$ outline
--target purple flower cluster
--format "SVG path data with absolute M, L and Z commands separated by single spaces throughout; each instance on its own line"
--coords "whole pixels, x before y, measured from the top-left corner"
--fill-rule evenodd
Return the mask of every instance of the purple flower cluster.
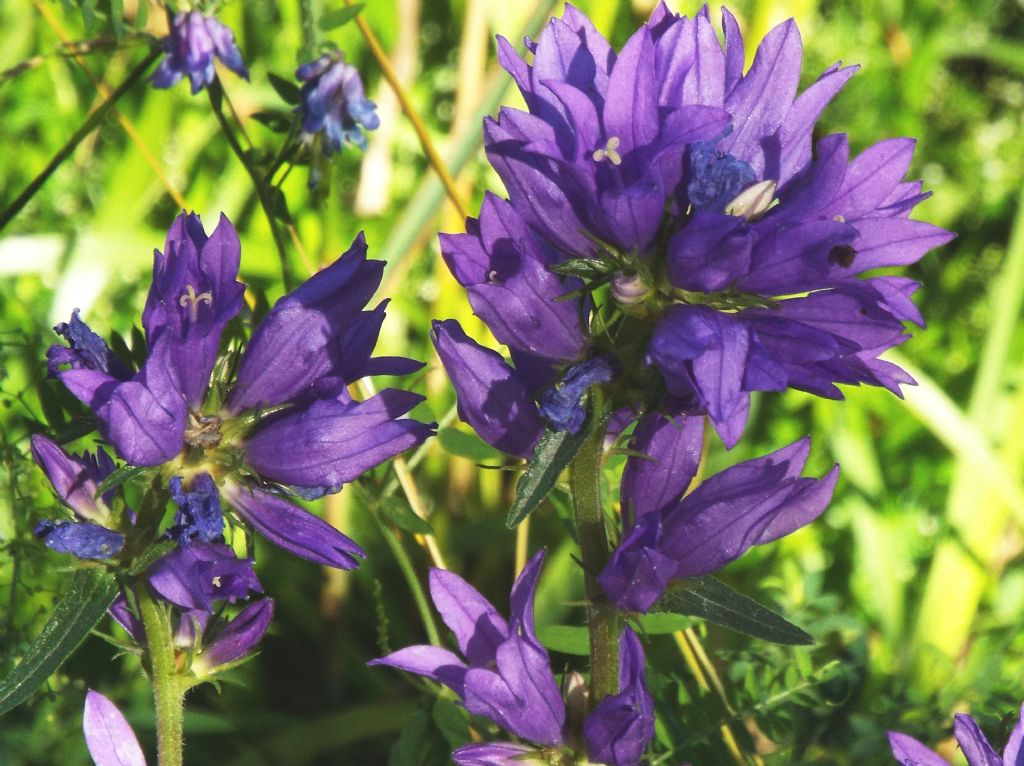
M 308 140 L 318 132 L 325 137 L 328 155 L 342 150 L 343 144 L 353 144 L 365 150 L 367 143 L 364 131 L 375 130 L 380 123 L 375 104 L 366 98 L 361 77 L 357 69 L 345 63 L 343 54 L 326 54 L 313 61 L 300 66 L 296 71 L 296 76 L 302 83 L 301 100 L 297 109 L 301 120 L 303 135 Z
M 913 154 L 913 140 L 901 139 L 879 142 L 851 160 L 845 135 L 825 136 L 812 151 L 811 135 L 818 116 L 856 69 L 833 66 L 797 96 L 803 46 L 793 20 L 769 31 L 745 75 L 743 44 L 735 18 L 724 10 L 725 47 L 719 44 L 706 7 L 694 18 L 675 16 L 662 4 L 617 53 L 584 15 L 569 5 L 532 46 L 532 65 L 525 62 L 500 38 L 498 56 L 523 93 L 528 112 L 505 108 L 484 126 L 488 158 L 507 188 L 508 201 L 489 195 L 465 234 L 441 236 L 443 255 L 456 279 L 468 290 L 473 309 L 511 352 L 513 367 L 482 349 L 448 322 L 434 328 L 438 350 L 458 392 L 463 416 L 495 445 L 514 454 L 528 455 L 544 422 L 535 405 L 572 367 L 596 356 L 617 360 L 619 406 L 637 407 L 637 392 L 649 391 L 654 378 L 691 413 L 706 413 L 728 446 L 738 441 L 747 420 L 751 392 L 796 388 L 829 398 L 841 398 L 837 383 L 881 385 L 896 393 L 910 377 L 878 355 L 907 339 L 903 322 L 923 322 L 910 297 L 919 285 L 908 279 L 890 276 L 860 277 L 866 271 L 912 263 L 953 235 L 908 216 L 923 198 L 920 183 L 902 181 Z M 600 299 L 614 307 L 594 328 Z M 611 282 L 608 298 L 590 292 Z M 489 400 L 508 402 L 502 413 Z
M 621 483 L 621 502 L 626 521 L 622 540 L 598 579 L 607 595 L 621 610 L 647 612 L 673 580 L 714 573 L 752 547 L 778 539 L 810 523 L 824 511 L 830 501 L 839 474 L 837 465 L 822 479 L 800 478 L 810 450 L 810 439 L 802 439 L 771 454 L 739 463 L 709 478 L 684 497 L 699 465 L 704 429 L 702 417 L 684 417 L 676 422 L 654 412 L 640 419 L 630 447 L 648 458 L 628 461 Z
M 510 596 L 511 619 L 507 620 L 474 588 L 455 573 L 434 569 L 430 575 L 430 591 L 433 602 L 456 639 L 462 657 L 442 648 L 427 645 L 411 646 L 369 663 L 373 665 L 387 665 L 429 678 L 453 690 L 471 714 L 487 717 L 509 733 L 529 742 L 530 746 L 504 742 L 466 745 L 453 752 L 453 760 L 460 765 L 529 763 L 531 758 L 548 763 L 546 755 L 568 749 L 581 733 L 567 730 L 566 704 L 551 669 L 549 655 L 536 636 L 534 621 L 534 599 L 545 551 L 541 550 L 529 562 L 514 583 Z M 622 635 L 620 693 L 602 700 L 585 720 L 582 735 L 589 760 L 614 766 L 629 766 L 638 763 L 654 733 L 653 701 L 644 682 L 644 653 L 638 637 L 627 627 Z
M 1007 742 L 1001 757 L 994 750 L 977 724 L 971 716 L 964 714 L 956 714 L 954 721 L 954 732 L 958 743 L 969 766 L 1024 766 L 1024 705 L 1022 707 L 1019 718 Z M 933 751 L 914 738 L 898 732 L 889 732 L 888 736 L 894 757 L 903 766 L 948 766 L 947 762 Z
M 385 314 L 386 303 L 364 310 L 379 285 L 384 263 L 366 260 L 366 244 L 361 234 L 342 257 L 278 301 L 256 328 L 236 365 L 221 355 L 223 329 L 242 309 L 244 285 L 236 280 L 241 252 L 236 231 L 225 217 L 208 237 L 197 215 L 182 215 L 171 226 L 164 251 L 155 254 L 153 281 L 142 317 L 149 352 L 139 371 L 128 369 L 76 315 L 55 329 L 68 341 L 48 351 L 50 372 L 97 415 L 100 432 L 121 459 L 134 466 L 159 466 L 181 508 L 170 533 L 179 541 L 219 541 L 223 524 L 219 498 L 224 497 L 238 516 L 273 543 L 310 561 L 346 569 L 356 567 L 362 551 L 352 540 L 288 500 L 289 491 L 307 498 L 334 492 L 369 469 L 419 443 L 433 432 L 429 425 L 401 417 L 422 400 L 417 394 L 389 389 L 361 403 L 351 399 L 346 386 L 365 375 L 411 373 L 421 365 L 401 357 L 371 357 Z
M 180 12 L 175 16 L 168 35 L 162 42 L 166 55 L 153 74 L 152 81 L 155 88 L 170 88 L 185 76 L 191 81 L 191 90 L 194 95 L 211 83 L 215 75 L 214 58 L 218 59 L 229 69 L 247 80 L 249 74 L 236 44 L 233 32 L 214 18 L 205 16 L 198 11 Z

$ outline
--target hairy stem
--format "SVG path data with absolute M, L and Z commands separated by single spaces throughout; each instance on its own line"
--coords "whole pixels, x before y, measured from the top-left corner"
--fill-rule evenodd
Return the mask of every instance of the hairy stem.
M 599 419 L 570 465 L 570 487 L 574 517 L 578 532 L 585 579 L 591 656 L 590 679 L 590 705 L 597 705 L 601 699 L 619 692 L 619 638 L 622 627 L 621 613 L 608 602 L 596 578 L 607 562 L 609 549 L 601 498 L 600 484 L 603 452 L 603 444 L 607 420 L 598 414 Z
M 176 671 L 172 629 L 169 610 L 157 603 L 144 583 L 138 590 L 138 603 L 145 631 L 149 657 L 156 715 L 159 766 L 183 766 L 183 739 L 184 687 Z

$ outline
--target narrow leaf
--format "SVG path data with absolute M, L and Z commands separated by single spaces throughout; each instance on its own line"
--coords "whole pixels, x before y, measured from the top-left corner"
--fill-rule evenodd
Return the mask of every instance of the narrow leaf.
M 550 271 L 560 275 L 579 277 L 585 281 L 602 278 L 614 271 L 616 267 L 614 263 L 602 259 L 586 258 L 575 258 L 550 266 Z
M 412 534 L 418 534 L 429 535 L 433 533 L 432 528 L 428 522 L 416 515 L 406 503 L 395 497 L 390 497 L 381 502 L 381 510 L 384 516 L 393 524 L 403 530 Z
M 327 12 L 322 15 L 319 24 L 322 31 L 329 31 L 345 25 L 356 17 L 361 12 L 364 7 L 364 3 L 358 3 L 348 6 Z
M 134 466 L 126 465 L 117 469 L 107 476 L 97 489 L 97 496 L 103 495 L 107 492 L 120 486 L 126 482 L 143 474 L 149 469 L 145 466 Z
M 534 510 L 538 507 L 555 485 L 563 469 L 568 466 L 587 438 L 591 425 L 590 417 L 575 435 L 567 431 L 556 431 L 546 428 L 537 445 L 525 471 L 517 483 L 515 497 L 506 521 L 507 527 L 514 528 Z
M 586 656 L 590 654 L 589 633 L 587 626 L 565 625 L 539 625 L 537 629 L 537 635 L 543 646 L 550 650 L 577 656 Z
M 29 698 L 65 661 L 101 618 L 116 596 L 119 589 L 114 574 L 103 568 L 80 569 L 74 574 L 70 586 L 59 602 L 39 635 L 29 647 L 22 660 L 0 684 L 0 716 L 6 713 Z
M 291 105 L 297 105 L 301 99 L 301 92 L 299 87 L 293 82 L 272 73 L 268 73 L 268 78 L 271 85 L 280 97 L 287 103 Z
M 651 609 L 656 612 L 670 612 L 697 617 L 750 636 L 785 645 L 807 645 L 815 643 L 813 637 L 778 614 L 750 598 L 739 593 L 713 577 L 703 576 L 686 580 L 680 588 L 667 592 Z
M 278 110 L 269 110 L 251 113 L 251 117 L 265 126 L 275 133 L 286 133 L 290 130 L 292 122 L 292 117 L 289 113 Z
M 440 429 L 436 438 L 444 450 L 450 454 L 470 459 L 479 462 L 490 460 L 500 460 L 501 456 L 500 452 L 486 443 L 475 434 L 467 433 L 456 428 L 451 427 Z

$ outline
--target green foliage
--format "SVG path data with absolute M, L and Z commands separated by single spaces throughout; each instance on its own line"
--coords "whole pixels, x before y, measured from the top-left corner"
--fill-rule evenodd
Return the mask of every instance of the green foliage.
M 654 763 L 733 764 L 721 727 L 770 766 L 888 764 L 885 729 L 899 728 L 932 744 L 949 735 L 951 711 L 969 708 L 1000 747 L 1024 694 L 1024 572 L 1020 541 L 1024 411 L 1023 257 L 1020 116 L 1024 103 L 1024 14 L 1012 2 L 741 1 L 734 6 L 750 38 L 795 13 L 806 45 L 804 86 L 839 57 L 863 68 L 824 114 L 822 131 L 848 133 L 855 150 L 892 135 L 918 136 L 918 160 L 910 172 L 936 194 L 916 215 L 959 232 L 959 240 L 907 271 L 924 285 L 918 301 L 930 324 L 903 352 L 923 383 L 902 402 L 883 391 L 851 390 L 842 404 L 793 393 L 757 397 L 748 438 L 732 452 L 712 447 L 708 474 L 810 432 L 818 475 L 836 460 L 844 466 L 834 503 L 821 520 L 793 537 L 751 552 L 721 573 L 722 582 L 800 624 L 818 642 L 812 647 L 777 646 L 691 619 L 638 621 L 649 648 L 650 677 L 660 716 Z M 225 143 L 207 99 L 190 97 L 186 85 L 158 93 L 141 83 L 124 94 L 0 235 L 0 679 L 20 665 L 68 584 L 67 559 L 40 546 L 30 532 L 39 520 L 55 515 L 55 500 L 28 456 L 28 436 L 45 430 L 75 449 L 95 447 L 86 410 L 44 374 L 50 327 L 77 307 L 101 335 L 138 325 L 151 258 L 178 206 L 175 193 L 210 223 L 223 210 L 241 231 L 244 275 L 263 312 L 282 292 L 277 245 L 246 169 Z M 503 524 L 516 492 L 515 471 L 480 471 L 474 464 L 500 465 L 500 456 L 467 432 L 448 426 L 424 453 L 414 473 L 430 522 L 415 515 L 404 497 L 345 490 L 330 517 L 368 551 L 358 572 L 325 574 L 256 540 L 260 578 L 279 605 L 274 631 L 255 660 L 233 672 L 240 684 L 194 690 L 186 723 L 190 763 L 443 764 L 453 743 L 494 730 L 426 687 L 364 664 L 382 650 L 424 641 L 424 628 L 376 514 L 383 515 L 421 574 L 430 563 L 412 537 L 433 530 L 446 561 L 502 607 L 512 580 L 515 536 Z M 245 128 L 239 142 L 252 168 L 271 179 L 274 225 L 293 225 L 302 253 L 286 240 L 291 265 L 300 276 L 335 257 L 365 228 L 371 256 L 389 258 L 382 297 L 392 298 L 379 352 L 434 360 L 427 333 L 430 318 L 471 315 L 436 255 L 436 230 L 457 230 L 409 125 L 395 108 L 370 144 L 382 144 L 374 160 L 348 149 L 327 165 L 319 191 L 306 185 L 318 160 L 295 140 L 293 70 L 303 42 L 299 3 L 218 2 L 220 18 L 235 30 L 253 75 L 249 84 L 225 74 L 224 87 Z M 481 62 L 462 36 L 474 4 L 426 0 L 411 35 L 395 2 L 368 3 L 358 11 L 326 2 L 319 27 L 366 76 L 369 96 L 383 105 L 388 90 L 352 19 L 357 11 L 396 61 L 411 56 L 409 95 L 476 207 L 485 189 L 501 191 L 480 153 L 479 118 L 516 99 L 507 76 L 493 78 L 493 46 Z M 103 99 L 31 0 L 0 2 L 0 210 L 33 181 Z M 152 753 L 152 705 L 135 657 L 117 658 L 108 643 L 87 638 L 40 692 L 0 720 L 0 763 L 88 763 L 81 742 L 53 731 L 78 732 L 85 689 L 98 686 L 118 700 Z M 564 499 L 555 491 L 530 514 L 530 549 L 550 548 L 538 598 L 537 627 L 559 670 L 586 670 L 582 580 L 564 524 Z M 166 23 L 162 6 L 116 0 L 43 1 L 71 40 L 88 42 L 81 62 L 111 89 L 118 87 Z M 617 45 L 637 26 L 643 2 L 592 0 L 580 4 Z M 702 688 L 672 632 L 694 625 L 725 692 Z M 520 41 L 527 18 L 517 3 L 485 3 L 487 31 Z M 423 419 L 438 419 L 454 405 L 451 390 L 433 368 L 416 385 L 429 396 Z M 141 331 L 111 338 L 115 353 L 138 360 L 146 351 Z M 552 462 L 543 493 L 553 486 L 561 467 Z

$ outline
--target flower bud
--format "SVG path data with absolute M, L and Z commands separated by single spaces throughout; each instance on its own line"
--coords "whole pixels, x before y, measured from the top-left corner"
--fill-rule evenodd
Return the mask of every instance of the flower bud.
M 612 277 L 611 292 L 616 302 L 622 306 L 634 306 L 643 302 L 650 293 L 650 288 L 639 274 L 629 274 L 618 272 Z

